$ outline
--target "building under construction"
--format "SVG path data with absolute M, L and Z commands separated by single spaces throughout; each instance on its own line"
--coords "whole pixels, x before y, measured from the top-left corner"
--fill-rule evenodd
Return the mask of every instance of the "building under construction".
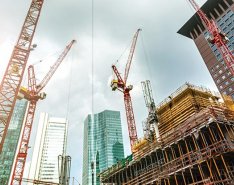
M 161 103 L 157 106 L 157 112 L 159 123 L 159 127 L 160 139 L 155 139 L 152 143 L 146 140 L 142 140 L 134 146 L 134 150 L 133 154 L 100 174 L 101 182 L 105 184 L 126 184 L 131 185 L 142 184 L 175 185 L 188 185 L 212 184 L 219 185 L 234 184 L 234 119 L 233 102 L 229 99 L 225 99 L 225 104 L 220 101 L 220 97 L 209 90 L 205 88 L 199 87 L 189 84 L 185 84 Z

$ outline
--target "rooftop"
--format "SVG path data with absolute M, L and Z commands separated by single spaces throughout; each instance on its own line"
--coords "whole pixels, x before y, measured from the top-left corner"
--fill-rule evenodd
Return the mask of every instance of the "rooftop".
M 214 9 L 216 9 L 221 15 L 223 12 L 223 11 L 220 6 L 221 5 L 225 10 L 229 8 L 225 2 L 225 1 L 230 5 L 232 5 L 234 2 L 231 0 L 207 0 L 207 1 L 201 8 L 203 11 L 208 17 L 208 18 L 212 18 L 211 17 L 210 13 L 211 14 L 217 18 L 218 16 Z M 190 32 L 195 29 L 199 31 L 200 33 L 198 26 L 199 25 L 203 32 L 205 29 L 197 13 L 195 13 L 180 29 L 177 33 L 181 34 L 182 35 L 192 39 Z
M 219 97 L 220 97 L 220 94 L 216 92 L 212 91 L 209 89 L 205 87 L 201 86 L 197 86 L 187 82 L 185 84 L 180 87 L 174 92 L 169 96 L 163 100 L 163 101 L 158 104 L 156 108 L 159 109 L 160 109 L 167 104 L 171 102 L 172 99 L 177 97 L 178 96 L 184 91 L 187 89 L 191 89 L 206 93 L 207 93 L 214 96 Z

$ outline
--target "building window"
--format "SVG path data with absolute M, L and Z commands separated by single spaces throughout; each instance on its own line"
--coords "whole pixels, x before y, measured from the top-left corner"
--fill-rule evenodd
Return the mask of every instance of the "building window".
M 232 94 L 232 99 L 234 99 L 234 94 Z
M 221 54 L 219 53 L 217 56 L 217 60 L 220 61 L 222 58 Z

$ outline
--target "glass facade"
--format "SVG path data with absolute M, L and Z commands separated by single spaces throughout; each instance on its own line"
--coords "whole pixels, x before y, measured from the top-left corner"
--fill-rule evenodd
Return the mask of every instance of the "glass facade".
M 25 100 L 17 100 L 13 114 L 11 120 L 3 147 L 2 153 L 0 155 L 0 184 L 3 185 L 7 185 L 10 178 L 11 171 L 15 155 L 15 153 L 17 148 L 21 130 L 23 123 L 27 106 L 27 101 Z
M 216 46 L 212 44 L 207 40 L 210 36 L 197 14 L 194 14 L 181 28 L 178 33 L 183 35 L 189 38 L 193 39 L 207 67 L 218 89 L 221 94 L 225 94 L 231 96 L 234 101 L 234 78 L 231 73 L 231 72 L 224 61 L 222 55 Z M 207 0 L 201 8 L 208 18 L 213 19 L 217 24 L 222 33 L 230 40 L 227 44 L 231 52 L 234 54 L 234 10 L 234 1 L 230 0 Z
M 210 71 L 220 92 L 225 93 L 223 94 L 230 95 L 234 100 L 234 78 L 226 65 L 223 59 L 221 54 L 217 48 L 216 45 L 213 45 L 209 44 L 209 45 L 215 56 L 218 62 L 210 69 Z M 229 42 L 227 43 L 230 50 L 233 51 L 234 47 L 234 12 L 230 9 L 225 12 L 225 14 L 218 18 L 216 21 L 219 26 L 220 30 L 224 33 L 225 33 L 229 40 Z M 204 35 L 206 38 L 209 37 L 209 33 L 205 30 Z
M 36 139 L 34 147 L 32 160 L 30 169 L 29 178 L 32 179 L 36 179 L 44 181 L 57 183 L 59 182 L 58 161 L 58 155 L 66 155 L 66 149 L 67 131 L 68 121 L 63 118 L 50 118 L 47 113 L 41 113 L 38 127 Z
M 114 164 L 119 160 L 124 159 L 124 151 L 122 135 L 122 131 L 120 113 L 119 111 L 114 111 L 106 110 L 102 112 L 95 114 L 93 120 L 89 114 L 84 123 L 84 134 L 83 157 L 83 178 L 82 176 L 83 185 L 92 185 L 92 178 L 95 185 L 99 185 L 100 183 L 97 174 L 103 170 L 106 169 Z

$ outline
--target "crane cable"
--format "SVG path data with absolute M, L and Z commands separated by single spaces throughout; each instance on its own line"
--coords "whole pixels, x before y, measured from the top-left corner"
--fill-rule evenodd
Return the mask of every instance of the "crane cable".
M 118 58 L 115 64 L 113 65 L 116 65 L 120 60 L 126 52 L 129 47 L 130 49 L 131 43 L 131 41 L 130 41 L 125 48 L 121 54 Z
M 69 123 L 70 109 L 70 103 L 71 91 L 72 85 L 73 69 L 73 61 L 75 61 L 74 58 L 74 48 L 70 48 L 73 50 L 69 52 L 71 53 L 70 54 L 68 59 L 66 60 L 69 60 L 69 73 L 68 78 L 69 80 L 67 90 L 68 88 L 67 93 L 67 100 L 66 111 L 65 115 L 66 113 L 65 120 L 66 120 L 68 125 L 67 128 L 67 132 L 63 133 L 66 134 L 68 135 L 66 136 L 64 135 L 65 139 L 66 137 L 65 144 L 66 148 L 65 149 L 65 154 L 63 155 L 67 155 L 67 150 L 68 146 L 67 145 L 69 138 L 69 125 L 70 127 Z
M 69 77 L 68 88 L 67 102 L 66 109 L 66 119 L 67 121 L 69 117 L 70 105 L 70 98 L 71 90 L 72 82 L 73 66 L 74 56 L 74 52 L 72 49 L 70 57 L 71 58 L 69 64 L 70 62 L 69 66 L 70 64 L 69 69 L 70 67 L 69 71 L 69 75 L 68 79 Z
M 92 36 L 91 41 L 91 87 L 92 85 L 91 90 L 91 97 L 92 95 L 91 99 L 92 98 L 91 102 L 92 100 L 91 104 L 92 108 L 91 107 L 92 111 L 92 117 L 94 114 L 94 0 L 91 0 L 91 26 L 92 24 L 91 29 L 91 38 Z
M 125 48 L 116 61 L 113 65 L 115 65 L 115 66 L 119 63 L 120 59 L 121 59 L 128 49 L 130 49 L 132 41 L 130 40 L 128 44 L 127 44 Z M 116 76 L 113 70 L 111 70 L 112 72 L 113 80 Z
M 149 50 L 147 49 L 144 41 L 144 38 L 143 33 L 142 31 L 140 35 L 142 48 L 144 55 L 145 60 L 144 58 L 145 62 L 146 60 L 146 67 L 148 72 L 149 78 L 149 79 L 151 82 L 153 87 L 157 87 L 154 79 L 152 76 L 151 68 L 150 65 L 152 62 L 152 61 L 147 51 Z
M 144 56 L 146 63 L 147 70 L 149 73 L 149 78 L 152 79 L 152 74 L 150 68 L 151 70 L 150 66 L 150 62 L 149 55 L 148 55 L 144 41 L 143 34 L 141 33 L 140 35 L 142 48 L 144 55 Z
M 203 22 L 199 17 L 197 14 L 196 10 L 194 10 L 193 6 L 189 3 L 191 2 L 187 2 L 190 0 L 186 0 L 187 3 L 189 8 L 190 8 L 190 9 L 193 15 L 194 14 L 195 14 L 195 18 L 198 23 L 201 22 Z
M 61 50 L 54 52 L 47 55 L 41 59 L 38 59 L 33 62 L 30 63 L 32 64 L 27 65 L 26 69 L 28 69 L 28 66 L 31 65 L 35 66 L 36 65 L 42 63 L 44 63 L 44 61 L 48 60 L 52 57 L 57 56 L 61 53 L 62 53 L 63 49 L 59 49 Z M 28 87 L 26 86 L 28 86 L 27 82 L 28 84 L 28 75 L 24 75 L 23 78 L 22 82 L 22 86 Z M 37 77 L 38 72 L 36 75 Z M 28 74 L 27 72 L 26 74 Z M 37 78 L 36 80 L 38 80 Z
M 43 62 L 48 59 L 54 56 L 56 56 L 60 55 L 61 52 L 62 54 L 63 49 L 61 48 L 60 50 L 49 54 L 43 58 L 42 59 L 38 59 L 30 65 L 36 65 Z

